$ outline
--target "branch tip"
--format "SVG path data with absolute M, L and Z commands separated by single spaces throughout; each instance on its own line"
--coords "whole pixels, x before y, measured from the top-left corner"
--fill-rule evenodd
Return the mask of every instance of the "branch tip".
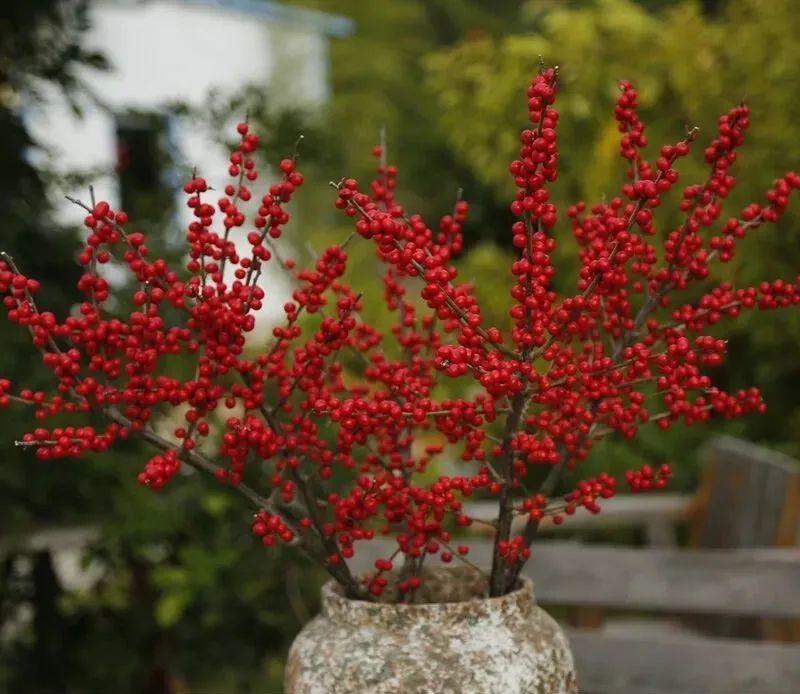
M 305 137 L 303 133 L 300 133 L 295 143 L 292 157 L 293 161 L 297 161 L 299 157 L 299 149 L 301 144 Z

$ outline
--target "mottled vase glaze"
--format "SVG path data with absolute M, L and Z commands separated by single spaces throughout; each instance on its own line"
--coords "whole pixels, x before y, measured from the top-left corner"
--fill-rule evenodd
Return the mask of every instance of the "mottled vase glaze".
M 322 589 L 322 614 L 310 622 L 296 638 L 289 654 L 285 682 L 287 694 L 571 694 L 577 692 L 573 662 L 567 640 L 556 622 L 535 603 L 532 581 L 524 577 L 518 590 L 499 598 L 486 598 L 486 580 L 467 567 L 428 570 L 414 604 L 395 605 L 345 599 L 336 583 L 328 583 Z

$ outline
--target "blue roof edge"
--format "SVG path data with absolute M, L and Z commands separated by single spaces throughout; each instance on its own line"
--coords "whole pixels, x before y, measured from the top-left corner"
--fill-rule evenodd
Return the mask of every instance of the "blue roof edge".
M 267 0 L 179 0 L 186 4 L 236 11 L 249 14 L 255 17 L 309 26 L 314 28 L 332 37 L 341 38 L 352 35 L 355 29 L 355 22 L 349 18 L 316 10 L 285 5 Z

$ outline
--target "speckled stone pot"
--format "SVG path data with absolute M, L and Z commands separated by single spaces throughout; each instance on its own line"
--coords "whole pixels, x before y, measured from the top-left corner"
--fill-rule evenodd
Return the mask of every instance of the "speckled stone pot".
M 523 577 L 520 589 L 500 598 L 486 598 L 485 581 L 467 566 L 428 570 L 414 605 L 395 605 L 345 599 L 336 584 L 328 583 L 322 589 L 322 614 L 310 622 L 295 639 L 287 662 L 285 690 L 288 694 L 569 694 L 577 692 L 573 663 L 567 640 L 556 622 L 535 603 L 532 581 Z

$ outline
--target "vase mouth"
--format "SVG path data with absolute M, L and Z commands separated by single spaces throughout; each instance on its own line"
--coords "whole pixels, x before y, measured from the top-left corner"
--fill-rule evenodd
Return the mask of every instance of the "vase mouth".
M 381 601 L 374 602 L 346 597 L 340 585 L 331 579 L 322 588 L 322 614 L 331 619 L 357 625 L 381 623 L 396 625 L 398 621 L 411 625 L 415 622 L 425 623 L 443 619 L 452 620 L 489 618 L 496 614 L 517 615 L 526 618 L 535 604 L 533 582 L 527 577 L 521 576 L 515 589 L 502 596 L 488 597 L 488 580 L 484 573 L 470 567 L 427 567 L 421 574 L 422 583 L 412 603 L 396 603 L 388 602 L 395 593 L 393 576 L 389 575 L 390 582 Z

